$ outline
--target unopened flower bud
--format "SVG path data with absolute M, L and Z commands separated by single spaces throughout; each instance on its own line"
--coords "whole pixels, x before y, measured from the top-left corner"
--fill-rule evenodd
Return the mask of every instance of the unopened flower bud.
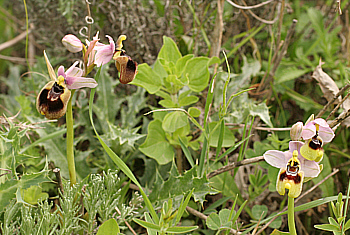
M 293 141 L 297 141 L 301 139 L 302 132 L 303 128 L 303 124 L 302 122 L 299 122 L 295 123 L 292 127 L 290 131 L 290 136 Z
M 64 36 L 62 40 L 63 45 L 71 52 L 74 53 L 82 51 L 83 45 L 81 41 L 80 41 L 75 35 L 69 34 L 65 36 Z

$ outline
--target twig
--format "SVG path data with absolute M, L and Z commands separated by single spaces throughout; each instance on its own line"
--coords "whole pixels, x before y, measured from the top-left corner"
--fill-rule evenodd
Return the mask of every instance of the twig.
M 341 104 L 343 104 L 346 99 L 350 96 L 350 93 L 348 93 L 339 103 L 331 112 L 326 119 L 327 122 L 331 116 L 340 108 Z
M 305 192 L 299 197 L 295 200 L 295 204 L 296 203 L 302 198 L 306 195 L 310 193 L 314 190 L 320 185 L 328 179 L 334 175 L 339 172 L 339 169 L 334 169 L 332 173 L 327 176 L 323 179 L 308 190 Z M 257 235 L 263 232 L 278 216 L 278 215 L 272 219 L 268 222 L 258 231 L 256 235 Z M 288 208 L 287 206 L 279 213 L 278 214 L 285 212 Z
M 330 123 L 329 126 L 332 128 L 343 122 L 346 118 L 350 116 L 350 109 L 348 110 L 344 113 L 341 114 Z
M 134 235 L 138 235 L 137 234 L 126 220 L 124 217 L 123 220 L 127 226 Z M 121 213 L 119 209 L 117 208 L 119 207 L 115 207 L 116 210 L 121 217 Z
M 253 126 L 252 128 L 256 130 L 269 131 L 267 132 L 278 131 L 290 131 L 291 127 L 281 128 L 277 128 L 263 127 Z M 229 123 L 225 123 L 226 126 L 235 126 L 242 127 L 242 128 L 246 125 L 244 124 Z M 251 125 L 247 125 L 247 128 L 251 127 L 249 126 Z
M 63 187 L 62 179 L 60 173 L 60 169 L 58 168 L 54 168 L 53 171 L 54 175 L 55 174 L 58 186 L 62 195 L 63 195 L 64 192 Z
M 350 87 L 350 83 L 346 84 L 333 98 L 333 99 L 328 102 L 321 111 L 317 114 L 315 118 L 319 118 L 320 117 L 325 113 L 329 106 L 335 102 L 338 98 L 341 95 Z
M 267 4 L 274 1 L 275 0 L 269 0 L 265 2 L 260 3 L 256 5 L 250 6 L 242 6 L 235 3 L 230 0 L 226 0 L 228 3 L 235 7 L 243 10 L 247 10 L 251 9 L 258 8 Z
M 337 10 L 340 16 L 341 14 L 342 16 L 341 4 L 341 0 L 337 0 Z
M 14 38 L 8 41 L 1 44 L 0 45 L 0 51 L 1 51 L 12 46 L 25 38 L 26 38 L 27 32 L 25 31 L 23 32 Z M 28 33 L 29 35 L 31 32 L 31 30 L 29 30 Z
M 244 165 L 248 165 L 254 163 L 259 162 L 264 160 L 264 157 L 262 156 L 258 156 L 260 157 L 249 158 L 251 159 L 245 159 L 241 161 L 237 162 L 234 162 L 224 166 L 207 174 L 207 178 L 209 179 L 215 176 L 225 172 Z
M 8 169 L 0 168 L 0 171 L 6 171 L 6 173 L 0 174 L 0 177 L 8 174 L 12 173 L 12 171 Z

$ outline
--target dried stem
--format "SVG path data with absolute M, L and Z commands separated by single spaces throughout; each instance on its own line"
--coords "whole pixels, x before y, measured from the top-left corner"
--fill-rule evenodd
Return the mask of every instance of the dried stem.
M 60 169 L 59 168 L 55 168 L 54 167 L 53 172 L 55 175 L 57 181 L 58 187 L 62 195 L 64 193 L 62 180 L 60 172 Z
M 251 159 L 245 159 L 241 161 L 237 162 L 234 162 L 220 168 L 207 174 L 207 178 L 209 179 L 215 176 L 225 172 L 244 165 L 248 165 L 254 163 L 259 162 L 264 160 L 264 157 L 262 156 L 258 156 L 260 157 L 249 158 Z
M 341 101 L 331 112 L 326 119 L 327 122 L 331 116 L 332 117 L 336 111 L 340 108 L 341 104 L 343 104 L 346 99 L 350 96 L 350 93 L 348 93 Z
M 341 95 L 350 87 L 350 84 L 349 83 L 345 85 L 333 98 L 333 99 L 328 102 L 321 111 L 317 114 L 315 118 L 319 118 L 325 113 L 329 106 L 333 104 L 338 98 Z

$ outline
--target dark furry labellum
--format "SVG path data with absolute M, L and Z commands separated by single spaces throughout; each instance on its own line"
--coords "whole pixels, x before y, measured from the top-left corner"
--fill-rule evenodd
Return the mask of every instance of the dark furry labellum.
M 115 65 L 116 67 L 120 73 L 120 75 L 119 79 L 122 84 L 126 84 L 132 81 L 135 77 L 137 73 L 137 63 L 131 59 L 131 57 L 126 55 L 122 50 L 121 53 L 116 59 L 115 57 Z
M 37 96 L 36 107 L 39 113 L 40 113 L 49 119 L 57 119 L 63 116 L 66 112 L 67 104 L 71 95 L 71 91 L 64 86 L 66 85 L 61 85 L 54 81 L 51 81 L 45 85 Z

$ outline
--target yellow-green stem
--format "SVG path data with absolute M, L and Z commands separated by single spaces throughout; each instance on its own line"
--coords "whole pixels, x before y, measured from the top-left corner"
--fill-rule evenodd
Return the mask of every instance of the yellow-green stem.
M 67 145 L 67 158 L 70 181 L 70 184 L 73 185 L 76 183 L 76 173 L 75 169 L 74 152 L 74 134 L 73 121 L 72 102 L 72 98 L 76 90 L 72 90 L 71 92 L 71 96 L 67 105 L 66 118 L 67 133 L 66 137 Z
M 288 197 L 288 223 L 289 231 L 290 235 L 297 235 L 295 226 L 294 211 L 294 198 L 290 197 Z

